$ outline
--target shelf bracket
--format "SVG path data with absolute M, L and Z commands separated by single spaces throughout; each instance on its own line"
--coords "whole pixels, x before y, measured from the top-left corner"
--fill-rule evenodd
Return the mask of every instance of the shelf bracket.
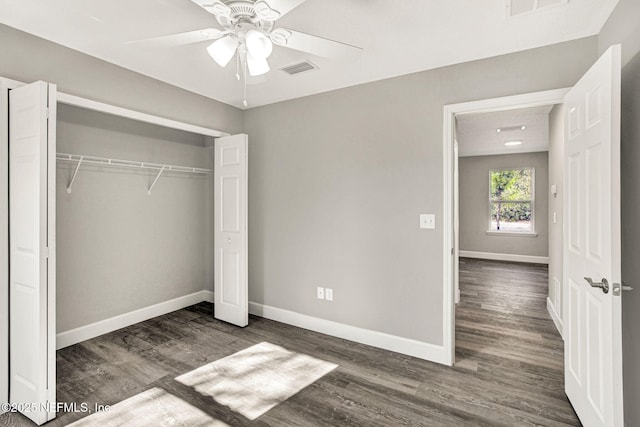
M 77 164 L 71 179 L 67 187 L 66 191 L 69 195 L 72 191 L 72 187 L 74 182 L 76 178 L 80 167 L 83 162 L 84 158 L 84 156 L 80 156 L 80 157 Z
M 160 177 L 167 167 L 166 165 L 163 165 L 148 190 L 148 195 L 151 195 L 153 189 Z

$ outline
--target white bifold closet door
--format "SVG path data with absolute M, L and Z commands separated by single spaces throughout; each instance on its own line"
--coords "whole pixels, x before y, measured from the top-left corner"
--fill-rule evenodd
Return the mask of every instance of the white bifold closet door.
M 23 414 L 39 425 L 55 418 L 56 379 L 55 368 L 55 168 L 56 149 L 55 138 L 56 86 L 43 82 L 37 82 L 12 90 L 9 95 L 9 180 L 10 294 L 9 301 L 10 323 L 10 388 L 9 399 Z
M 215 213 L 214 244 L 215 256 L 214 262 L 215 318 L 243 327 L 248 324 L 248 228 L 247 219 L 248 197 L 248 135 L 241 134 L 215 139 L 214 188 L 214 209 Z

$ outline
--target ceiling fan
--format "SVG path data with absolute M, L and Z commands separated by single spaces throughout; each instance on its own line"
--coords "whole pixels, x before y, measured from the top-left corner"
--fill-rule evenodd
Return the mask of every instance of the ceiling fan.
M 331 59 L 346 59 L 355 55 L 362 50 L 357 47 L 289 29 L 276 27 L 277 20 L 304 2 L 306 0 L 193 0 L 191 1 L 213 15 L 221 28 L 209 28 L 130 42 L 131 43 L 150 42 L 167 46 L 174 46 L 215 40 L 207 49 L 210 56 L 222 67 L 226 67 L 237 53 L 238 72 L 235 77 L 240 78 L 240 65 L 244 71 L 246 83 L 246 71 L 251 76 L 260 76 L 270 71 L 268 59 L 273 50 L 273 45 L 284 47 Z

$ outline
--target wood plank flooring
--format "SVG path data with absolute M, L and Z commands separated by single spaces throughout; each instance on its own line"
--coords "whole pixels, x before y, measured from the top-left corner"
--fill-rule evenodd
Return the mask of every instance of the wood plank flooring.
M 456 310 L 456 365 L 451 368 L 252 316 L 248 327 L 241 329 L 212 319 L 213 305 L 203 303 L 166 315 L 60 350 L 57 355 L 58 401 L 113 404 L 154 387 L 159 387 L 228 425 L 285 426 L 414 426 L 455 425 L 494 426 L 534 425 L 555 426 L 580 424 L 563 391 L 563 350 L 562 341 L 546 311 L 547 267 L 543 266 L 468 259 L 462 259 L 460 272 L 462 300 Z M 337 369 L 252 422 L 175 381 L 176 376 L 264 341 L 341 365 Z M 5 414 L 0 417 L 0 426 L 32 426 L 26 418 L 18 414 Z M 46 426 L 64 426 L 86 414 L 64 412 Z

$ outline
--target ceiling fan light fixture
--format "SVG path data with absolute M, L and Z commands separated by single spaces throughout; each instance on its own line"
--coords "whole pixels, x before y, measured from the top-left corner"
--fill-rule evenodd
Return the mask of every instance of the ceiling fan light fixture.
M 247 52 L 246 58 L 248 70 L 250 75 L 254 77 L 259 76 L 265 74 L 270 71 L 270 66 L 265 58 L 257 58 L 253 56 L 250 52 Z
M 207 49 L 209 54 L 221 67 L 225 67 L 230 61 L 233 57 L 239 44 L 236 39 L 230 36 L 226 36 L 216 41 L 210 45 Z
M 252 56 L 257 59 L 264 59 L 268 58 L 271 54 L 273 50 L 273 43 L 267 36 L 260 32 L 256 30 L 249 30 L 246 35 L 245 39 L 248 52 Z

